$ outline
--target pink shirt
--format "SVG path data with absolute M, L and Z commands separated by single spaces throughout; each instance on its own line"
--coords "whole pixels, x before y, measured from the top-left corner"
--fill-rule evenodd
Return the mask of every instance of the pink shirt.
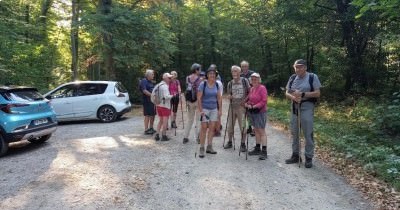
M 178 86 L 180 86 L 180 84 L 179 80 L 174 80 L 176 81 L 171 81 L 169 85 L 169 90 L 171 95 L 173 95 L 178 94 L 179 88 L 178 90 Z
M 255 106 L 253 107 L 255 108 L 259 108 L 261 109 L 260 112 L 265 112 L 267 108 L 267 99 L 268 95 L 267 90 L 265 86 L 260 84 L 258 87 L 252 87 L 250 90 L 248 97 L 248 104 Z

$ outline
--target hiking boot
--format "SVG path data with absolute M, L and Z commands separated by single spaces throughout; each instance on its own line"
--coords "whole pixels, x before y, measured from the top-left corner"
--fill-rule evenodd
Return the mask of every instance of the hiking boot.
M 199 157 L 202 158 L 205 156 L 204 153 L 204 149 L 205 151 L 204 147 L 205 146 L 201 147 L 200 148 L 199 153 Z
M 233 147 L 232 142 L 233 141 L 228 141 L 226 145 L 225 144 L 224 149 L 228 149 Z
M 286 160 L 285 161 L 286 164 L 292 164 L 300 162 L 299 161 L 299 159 L 301 163 L 302 161 L 301 156 L 300 158 L 298 154 L 292 154 L 291 158 Z
M 213 150 L 212 145 L 208 145 L 206 151 L 206 153 L 215 154 L 217 154 L 217 152 Z
M 144 134 L 147 135 L 152 135 L 153 133 L 150 127 L 149 129 L 145 130 Z
M 172 121 L 171 124 L 171 128 L 177 128 L 176 122 L 174 121 Z
M 259 160 L 263 160 L 267 159 L 267 150 L 262 150 L 260 153 Z
M 168 141 L 171 139 L 166 136 L 166 135 L 162 135 L 161 141 Z
M 254 149 L 252 151 L 248 152 L 248 155 L 252 156 L 253 155 L 260 155 L 261 151 L 260 147 L 254 147 Z
M 160 140 L 160 138 L 159 134 L 156 134 L 155 136 L 155 140 L 158 141 Z
M 312 162 L 312 158 L 310 158 L 306 157 L 305 160 L 306 158 L 305 164 L 305 168 L 311 168 L 313 166 Z
M 246 150 L 246 145 L 245 144 L 241 144 L 240 148 L 240 152 L 246 152 L 247 148 Z
M 183 144 L 184 144 L 188 143 L 189 139 L 188 138 L 184 138 L 183 140 Z
M 157 132 L 152 128 L 147 129 L 150 130 L 151 134 L 153 134 Z

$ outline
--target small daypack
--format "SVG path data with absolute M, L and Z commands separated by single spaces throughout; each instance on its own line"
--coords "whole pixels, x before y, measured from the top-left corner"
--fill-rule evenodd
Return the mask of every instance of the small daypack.
M 314 78 L 314 74 L 313 73 L 309 73 L 309 78 L 310 92 L 313 92 L 314 91 L 313 82 Z M 295 79 L 297 75 L 295 74 L 293 74 L 289 79 L 289 90 L 290 90 Z M 309 101 L 315 103 L 317 102 L 317 98 L 310 98 L 306 101 Z
M 163 99 L 165 98 L 161 98 L 160 93 L 160 86 L 165 85 L 162 83 L 160 83 L 155 86 L 151 94 L 151 98 L 150 98 L 152 103 L 156 105 L 162 104 L 160 103 L 165 100 Z
M 188 76 L 186 80 L 187 87 L 185 93 L 185 100 L 193 103 L 197 101 L 197 88 L 196 84 L 200 77 L 199 77 L 192 83 L 191 84 L 190 79 Z

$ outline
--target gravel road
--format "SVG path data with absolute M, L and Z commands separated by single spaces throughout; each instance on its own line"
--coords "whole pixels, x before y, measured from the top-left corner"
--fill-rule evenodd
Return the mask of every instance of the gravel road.
M 168 142 L 155 142 L 151 137 L 143 135 L 143 117 L 131 115 L 116 122 L 108 124 L 92 121 L 70 123 L 61 125 L 49 141 L 38 146 L 23 142 L 11 146 L 9 155 L 0 159 L 0 209 L 146 209 L 317 209 L 352 209 L 373 209 L 372 204 L 361 198 L 360 194 L 346 183 L 342 178 L 316 160 L 313 168 L 309 169 L 295 165 L 287 165 L 283 162 L 291 154 L 288 134 L 267 124 L 268 146 L 268 159 L 263 162 L 252 156 L 246 161 L 244 155 L 238 157 L 238 150 L 224 150 L 222 146 L 223 136 L 215 138 L 214 146 L 218 153 L 217 155 L 208 155 L 203 159 L 193 157 L 199 145 L 192 140 L 186 145 L 182 144 L 183 130 L 179 121 L 176 138 L 171 131 L 172 140 Z M 250 138 L 249 143 L 254 146 L 254 138 Z M 223 116 L 224 122 L 227 116 Z

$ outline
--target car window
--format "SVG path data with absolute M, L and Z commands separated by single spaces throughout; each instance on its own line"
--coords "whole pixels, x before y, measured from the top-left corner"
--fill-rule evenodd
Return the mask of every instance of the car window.
M 77 91 L 77 96 L 81 96 L 92 95 L 100 94 L 104 93 L 107 86 L 107 84 L 82 84 L 78 86 Z
M 65 86 L 60 88 L 54 92 L 50 95 L 50 98 L 61 98 L 74 97 L 75 95 L 75 86 L 73 85 L 67 85 Z
M 121 84 L 123 83 L 118 82 L 117 84 L 116 82 L 116 87 L 118 91 L 124 93 L 128 92 L 126 88 Z
M 11 101 L 25 102 L 32 101 L 37 101 L 42 100 L 44 99 L 42 95 L 35 90 L 33 89 L 15 89 L 5 92 L 1 93 L 1 94 L 6 100 Z

